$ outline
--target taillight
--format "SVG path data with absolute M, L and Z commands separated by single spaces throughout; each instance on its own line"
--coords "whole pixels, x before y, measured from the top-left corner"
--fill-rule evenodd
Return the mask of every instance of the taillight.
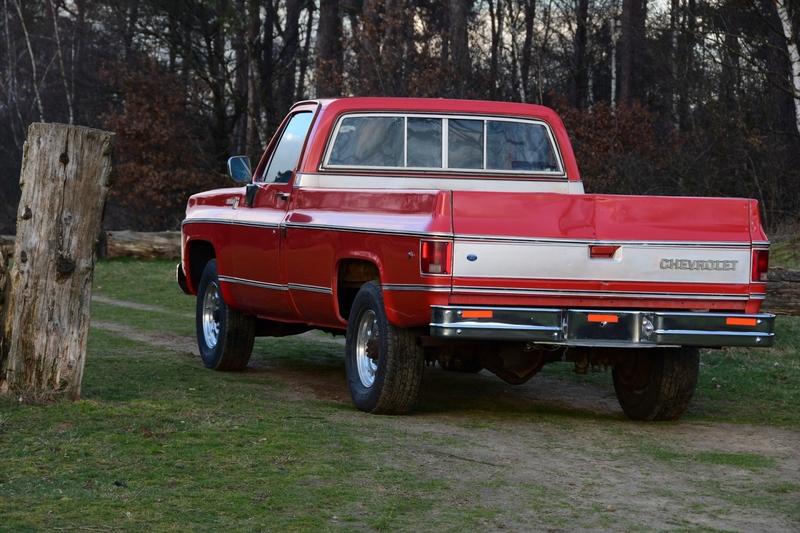
M 767 281 L 768 276 L 769 254 L 769 250 L 761 249 L 757 249 L 753 251 L 752 267 L 751 269 L 753 282 L 759 282 L 763 283 Z
M 421 270 L 423 274 L 450 274 L 451 270 L 450 266 L 452 257 L 451 248 L 451 242 L 443 241 L 422 241 L 420 258 L 421 266 Z

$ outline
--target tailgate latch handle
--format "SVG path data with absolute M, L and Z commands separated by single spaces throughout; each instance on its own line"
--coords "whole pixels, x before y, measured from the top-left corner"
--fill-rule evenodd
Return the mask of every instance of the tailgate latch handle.
M 616 253 L 620 246 L 608 245 L 589 245 L 590 257 L 592 259 L 613 259 Z

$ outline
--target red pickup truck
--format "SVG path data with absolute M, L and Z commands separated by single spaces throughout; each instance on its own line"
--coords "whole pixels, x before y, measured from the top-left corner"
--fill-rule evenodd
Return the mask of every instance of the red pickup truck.
M 250 358 L 254 336 L 283 336 L 315 329 L 346 335 L 346 373 L 355 406 L 366 412 L 392 414 L 408 412 L 415 401 L 426 363 L 461 372 L 490 371 L 510 383 L 525 383 L 548 362 L 573 361 L 577 373 L 602 364 L 613 368 L 614 387 L 624 413 L 636 420 L 668 420 L 680 417 L 690 405 L 699 372 L 699 347 L 772 345 L 775 316 L 758 312 L 765 295 L 769 247 L 755 200 L 726 198 L 644 197 L 585 194 L 567 132 L 556 113 L 545 107 L 515 103 L 393 98 L 350 98 L 300 102 L 291 109 L 253 173 L 244 157 L 229 160 L 230 177 L 244 186 L 201 193 L 190 197 L 182 230 L 182 261 L 176 275 L 185 293 L 197 295 L 197 336 L 204 365 L 217 370 L 243 370 Z

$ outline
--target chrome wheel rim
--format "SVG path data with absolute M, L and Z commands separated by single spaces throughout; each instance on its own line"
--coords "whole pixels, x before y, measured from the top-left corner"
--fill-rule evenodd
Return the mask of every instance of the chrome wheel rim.
M 375 313 L 371 310 L 366 310 L 361 316 L 358 324 L 355 345 L 356 364 L 360 380 L 363 386 L 368 388 L 372 386 L 375 380 L 375 376 L 377 371 L 377 359 L 373 360 L 370 356 L 369 349 L 370 343 L 374 348 L 378 342 L 378 326 Z
M 220 295 L 218 285 L 214 282 L 210 282 L 207 287 L 203 299 L 202 326 L 205 343 L 210 348 L 214 348 L 218 342 L 220 325 L 219 321 L 220 307 Z

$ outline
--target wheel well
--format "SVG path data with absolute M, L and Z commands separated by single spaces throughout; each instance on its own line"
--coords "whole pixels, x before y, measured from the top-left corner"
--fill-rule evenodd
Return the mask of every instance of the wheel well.
M 187 255 L 189 263 L 189 275 L 192 285 L 192 289 L 196 292 L 204 269 L 207 263 L 216 257 L 215 250 L 212 244 L 206 241 L 189 241 L 189 250 Z
M 351 308 L 356 295 L 363 284 L 372 280 L 380 280 L 380 274 L 377 266 L 373 263 L 369 261 L 360 259 L 346 259 L 339 263 L 337 279 L 337 286 L 336 291 L 339 314 L 344 321 L 348 320 Z

